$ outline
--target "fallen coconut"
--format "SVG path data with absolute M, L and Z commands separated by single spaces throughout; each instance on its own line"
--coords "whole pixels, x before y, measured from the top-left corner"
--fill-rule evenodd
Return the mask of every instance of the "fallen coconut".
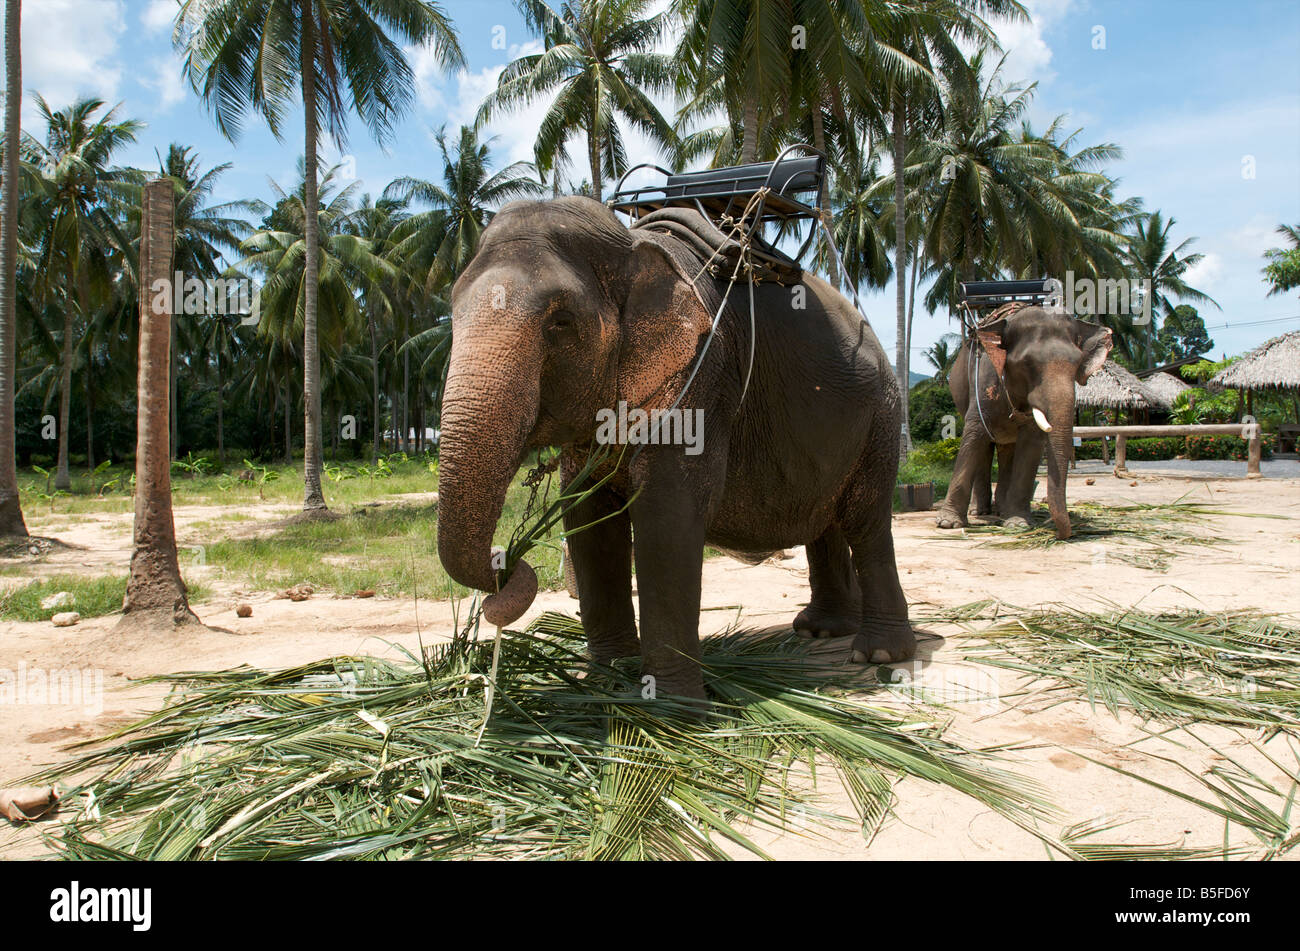
M 54 626 L 59 627 L 67 627 L 74 626 L 80 621 L 81 617 L 78 612 L 73 611 L 69 612 L 55 613 L 51 619 Z
M 48 787 L 23 787 L 0 790 L 0 815 L 12 822 L 32 821 L 38 819 L 56 807 L 61 797 L 57 785 Z
M 252 614 L 252 606 L 246 603 L 241 603 L 236 606 L 235 611 L 236 615 L 241 618 L 249 618 Z

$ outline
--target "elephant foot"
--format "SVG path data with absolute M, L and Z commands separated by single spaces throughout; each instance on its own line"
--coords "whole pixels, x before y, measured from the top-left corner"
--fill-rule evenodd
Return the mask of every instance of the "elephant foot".
M 838 611 L 810 605 L 797 615 L 793 622 L 793 630 L 802 637 L 812 637 L 821 639 L 856 635 L 861 629 L 860 613 L 856 610 L 851 611 Z
M 1002 527 L 1017 530 L 1030 530 L 1033 526 L 1032 516 L 1017 514 L 1004 518 L 1002 522 Z
M 968 523 L 966 518 L 952 509 L 945 506 L 940 509 L 936 518 L 936 523 L 939 528 L 944 529 L 954 529 L 966 527 Z
M 639 639 L 636 633 L 632 633 L 598 638 L 589 637 L 589 654 L 594 662 L 608 666 L 618 659 L 630 657 L 639 657 L 641 653 L 641 647 Z
M 889 619 L 891 620 L 867 621 L 864 625 L 869 633 L 859 634 L 854 640 L 850 657 L 852 663 L 873 664 L 894 663 L 911 659 L 915 655 L 916 641 L 911 625 L 905 620 Z
M 700 668 L 695 666 L 693 673 L 678 672 L 670 673 L 656 673 L 643 667 L 640 683 L 639 695 L 642 699 L 655 700 L 670 697 L 679 702 L 685 701 L 685 706 L 691 715 L 705 716 L 712 708 Z

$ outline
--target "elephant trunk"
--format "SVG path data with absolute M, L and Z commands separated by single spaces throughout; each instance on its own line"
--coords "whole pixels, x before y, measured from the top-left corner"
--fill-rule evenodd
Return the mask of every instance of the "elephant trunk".
M 1071 528 L 1066 499 L 1066 487 L 1071 450 L 1074 415 L 1074 391 L 1072 378 L 1067 387 L 1056 387 L 1049 402 L 1050 411 L 1046 414 L 1051 427 L 1047 437 L 1047 469 L 1048 479 L 1047 498 L 1050 515 L 1056 529 L 1056 537 L 1063 540 L 1071 537 Z
M 482 591 L 496 592 L 497 574 L 492 562 L 492 540 L 510 482 L 522 460 L 537 415 L 539 394 L 536 362 L 530 370 L 528 359 L 538 348 L 515 334 L 478 329 L 472 334 L 459 332 L 454 336 L 443 406 L 439 458 L 438 553 L 445 570 L 457 582 Z

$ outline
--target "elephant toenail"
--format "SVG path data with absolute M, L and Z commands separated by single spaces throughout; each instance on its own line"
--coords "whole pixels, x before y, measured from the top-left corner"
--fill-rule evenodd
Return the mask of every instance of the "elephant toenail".
M 850 659 L 852 663 L 865 664 L 869 662 L 867 656 L 864 652 L 855 649 L 851 653 L 851 657 Z
M 871 654 L 871 662 L 879 664 L 890 663 L 892 659 L 889 652 L 884 649 L 874 649 Z

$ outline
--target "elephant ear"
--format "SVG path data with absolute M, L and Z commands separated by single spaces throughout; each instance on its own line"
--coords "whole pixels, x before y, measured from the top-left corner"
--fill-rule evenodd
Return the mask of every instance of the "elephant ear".
M 1006 318 L 1002 318 L 985 326 L 977 328 L 976 335 L 991 361 L 999 378 L 1004 376 L 1007 357 L 1007 352 L 1004 342 L 1004 336 L 1007 324 Z
M 1075 340 L 1084 354 L 1076 374 L 1076 382 L 1082 386 L 1102 366 L 1113 346 L 1113 337 L 1111 329 L 1075 319 Z
M 650 237 L 637 237 L 627 263 L 627 297 L 622 311 L 618 377 L 618 397 L 634 407 L 645 407 L 656 395 L 665 406 L 672 400 L 665 393 L 676 383 L 681 385 L 698 350 L 702 337 L 709 332 L 712 320 L 690 278 L 663 247 Z

